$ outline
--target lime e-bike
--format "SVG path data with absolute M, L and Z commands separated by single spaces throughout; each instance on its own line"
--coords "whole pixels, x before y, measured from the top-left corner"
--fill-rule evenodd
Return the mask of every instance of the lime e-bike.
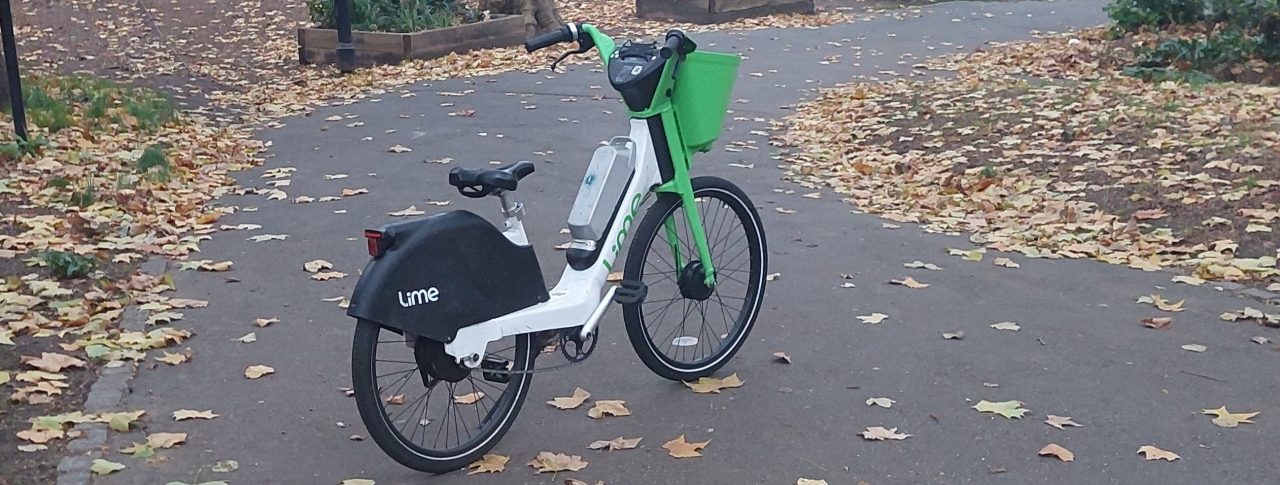
M 353 387 L 360 415 L 373 440 L 396 461 L 415 470 L 440 473 L 464 467 L 494 447 L 512 424 L 530 388 L 536 356 L 559 352 L 570 365 L 586 359 L 597 345 L 597 325 L 612 302 L 620 303 L 629 340 L 645 365 L 664 378 L 686 381 L 709 375 L 724 365 L 743 345 L 761 308 L 766 278 L 766 240 L 759 216 L 746 194 L 728 180 L 689 176 L 690 155 L 709 148 L 721 131 L 739 61 L 736 55 L 701 52 L 681 31 L 669 31 L 662 43 L 629 41 L 620 45 L 591 25 L 571 23 L 525 42 L 530 52 L 560 43 L 577 42 L 578 47 L 560 56 L 597 50 L 613 87 L 619 91 L 631 117 L 629 135 L 614 137 L 595 151 L 569 214 L 568 264 L 556 285 L 548 291 L 523 226 L 524 206 L 516 200 L 517 186 L 536 166 L 523 161 L 494 169 L 452 169 L 448 182 L 466 197 L 497 196 L 505 219 L 501 230 L 472 212 L 459 210 L 365 231 L 371 258 L 354 290 L 348 314 L 358 320 L 352 351 Z M 619 280 L 616 262 L 629 234 L 633 236 Z

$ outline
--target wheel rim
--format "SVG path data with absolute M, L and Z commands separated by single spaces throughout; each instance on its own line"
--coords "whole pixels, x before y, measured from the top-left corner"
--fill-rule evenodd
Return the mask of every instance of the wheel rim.
M 695 200 L 703 222 L 716 277 L 716 284 L 704 299 L 699 291 L 690 291 L 689 269 L 702 267 L 682 205 L 673 206 L 663 217 L 664 221 L 675 221 L 675 238 L 670 238 L 663 224 L 649 239 L 640 278 L 648 287 L 648 296 L 640 305 L 639 314 L 651 348 L 667 365 L 679 369 L 699 368 L 714 364 L 744 335 L 747 325 L 754 317 L 763 264 L 760 244 L 752 244 L 753 231 L 749 231 L 747 224 L 755 224 L 742 201 L 731 193 L 717 189 L 698 190 Z M 680 261 L 676 260 L 671 249 L 673 240 L 679 249 Z
M 406 337 L 381 327 L 370 357 L 372 387 L 377 393 L 381 420 L 394 439 L 405 448 L 422 457 L 438 460 L 456 459 L 486 445 L 509 420 L 520 393 L 527 384 L 527 374 L 506 374 L 500 371 L 489 375 L 509 375 L 509 382 L 493 382 L 481 371 L 472 372 L 456 383 L 423 375 L 415 358 L 414 350 L 404 342 Z M 528 350 L 527 337 L 509 337 L 492 343 L 486 351 L 486 360 L 502 359 L 508 370 L 528 370 L 533 357 Z

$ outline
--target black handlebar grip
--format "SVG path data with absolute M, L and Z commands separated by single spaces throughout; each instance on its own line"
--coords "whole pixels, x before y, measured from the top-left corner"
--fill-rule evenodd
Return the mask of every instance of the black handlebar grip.
M 531 53 L 535 51 L 558 43 L 575 41 L 572 28 L 567 24 L 559 29 L 539 35 L 526 40 L 525 45 L 527 52 Z
M 660 50 L 660 54 L 663 59 L 670 59 L 674 54 L 679 52 L 686 40 L 686 37 L 684 33 L 678 30 L 672 30 L 667 33 L 665 41 L 663 46 Z

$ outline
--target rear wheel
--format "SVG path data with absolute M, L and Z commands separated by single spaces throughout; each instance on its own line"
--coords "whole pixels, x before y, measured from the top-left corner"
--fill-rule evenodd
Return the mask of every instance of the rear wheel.
M 495 446 L 514 421 L 529 389 L 532 374 L 519 372 L 533 370 L 535 356 L 529 334 L 509 337 L 490 344 L 480 369 L 472 370 L 456 364 L 444 351 L 444 345 L 421 337 L 408 337 L 370 321 L 359 320 L 353 341 L 352 360 L 353 387 L 359 412 L 369 434 L 384 452 L 401 464 L 419 471 L 441 473 L 459 469 L 473 462 Z
M 703 225 L 715 273 L 715 285 L 707 286 L 703 281 L 704 273 L 680 198 L 673 194 L 661 194 L 638 226 L 626 260 L 623 279 L 643 281 L 648 287 L 646 299 L 640 303 L 624 305 L 623 314 L 629 338 L 639 357 L 652 371 L 670 380 L 690 380 L 709 375 L 721 367 L 740 349 L 752 327 L 763 299 L 767 261 L 765 236 L 759 216 L 748 197 L 730 181 L 714 177 L 692 178 L 695 200 Z

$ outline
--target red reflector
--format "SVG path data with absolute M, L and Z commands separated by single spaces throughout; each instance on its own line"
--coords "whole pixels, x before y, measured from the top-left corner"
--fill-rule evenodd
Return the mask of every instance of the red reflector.
M 366 230 L 364 234 L 367 239 L 367 249 L 370 256 L 376 258 L 379 256 L 380 250 L 380 246 L 379 242 L 382 237 L 382 233 L 370 230 Z

